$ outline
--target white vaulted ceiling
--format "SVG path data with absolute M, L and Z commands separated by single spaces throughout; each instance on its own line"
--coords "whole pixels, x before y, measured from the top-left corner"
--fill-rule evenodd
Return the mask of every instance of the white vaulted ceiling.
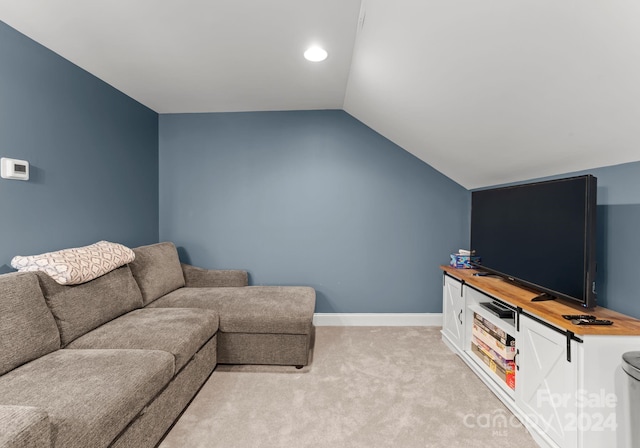
M 306 0 L 90 0 L 0 0 L 0 19 L 40 43 L 159 113 L 341 108 L 350 67 L 360 0 L 324 0 L 311 2 Z M 323 45 L 332 52 L 324 64 L 306 62 L 302 53 L 312 44 Z
M 181 2 L 166 0 L 14 0 L 0 0 L 1 20 L 159 113 L 325 109 L 342 109 L 467 188 L 472 188 L 640 160 L 640 3 L 636 0 L 249 0 L 192 0 Z M 322 44 L 330 54 L 324 63 L 309 63 L 301 55 L 310 44 Z

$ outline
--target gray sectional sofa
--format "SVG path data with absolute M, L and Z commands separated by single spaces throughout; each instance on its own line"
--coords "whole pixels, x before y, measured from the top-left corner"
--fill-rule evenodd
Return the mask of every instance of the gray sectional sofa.
M 62 286 L 43 273 L 22 272 L 0 275 L 0 447 L 65 447 L 154 447 L 211 374 L 217 363 L 242 364 L 271 364 L 301 366 L 308 364 L 313 330 L 312 319 L 315 306 L 315 290 L 307 287 L 273 287 L 247 286 L 247 272 L 206 270 L 180 263 L 175 246 L 169 242 L 136 248 L 134 261 L 86 283 L 73 286 Z

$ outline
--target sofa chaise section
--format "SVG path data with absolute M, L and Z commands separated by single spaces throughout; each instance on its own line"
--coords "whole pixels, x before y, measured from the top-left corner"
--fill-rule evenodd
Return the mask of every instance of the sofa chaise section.
M 247 286 L 247 271 L 228 271 L 207 270 L 180 263 L 175 246 L 171 243 L 160 243 L 134 249 L 136 256 L 130 267 L 140 287 L 146 308 L 194 308 L 214 310 L 218 313 L 220 320 L 218 338 L 218 363 L 231 364 L 262 364 L 303 366 L 308 364 L 313 332 L 312 320 L 315 308 L 315 289 L 308 287 L 286 286 Z M 146 284 L 148 278 L 162 279 L 162 287 L 159 287 L 159 281 Z
M 315 303 L 315 291 L 311 288 L 301 287 L 250 286 L 240 287 L 191 287 L 187 286 L 172 292 L 151 303 L 148 307 L 158 308 L 169 307 L 182 307 L 209 308 L 217 310 L 220 316 L 218 340 L 218 364 L 258 364 L 303 366 L 308 364 L 310 347 L 313 330 L 312 320 Z

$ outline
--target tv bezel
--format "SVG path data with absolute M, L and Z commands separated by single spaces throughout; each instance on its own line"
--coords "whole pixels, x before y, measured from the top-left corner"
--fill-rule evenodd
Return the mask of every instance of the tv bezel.
M 585 183 L 585 210 L 583 240 L 584 261 L 583 272 L 583 289 L 586 293 L 586 297 L 578 298 L 566 294 L 512 275 L 507 272 L 503 272 L 484 265 L 482 261 L 470 263 L 475 269 L 493 274 L 519 285 L 550 296 L 554 299 L 558 299 L 571 304 L 576 304 L 583 308 L 591 310 L 597 306 L 596 278 L 596 242 L 597 186 L 597 177 L 589 174 L 584 175 L 513 185 L 472 191 L 470 222 L 470 239 L 471 247 L 473 251 L 473 197 L 475 193 L 493 190 L 501 190 L 517 188 L 532 187 L 539 185 L 584 179 Z M 482 254 L 476 254 L 481 258 Z

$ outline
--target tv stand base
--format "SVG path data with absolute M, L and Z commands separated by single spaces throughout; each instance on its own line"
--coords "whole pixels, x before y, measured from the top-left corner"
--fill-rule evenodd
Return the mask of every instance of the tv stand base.
M 555 297 L 550 295 L 546 293 L 543 293 L 531 299 L 532 302 L 538 302 L 554 300 L 556 299 Z

